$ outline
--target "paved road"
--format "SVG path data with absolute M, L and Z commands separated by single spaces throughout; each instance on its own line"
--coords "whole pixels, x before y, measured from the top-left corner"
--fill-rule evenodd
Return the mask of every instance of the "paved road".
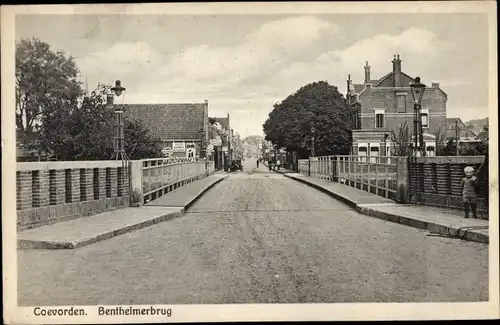
M 400 302 L 475 301 L 488 299 L 488 246 L 454 239 L 432 236 L 420 230 L 361 215 L 322 193 L 275 173 L 268 173 L 264 167 L 252 172 L 255 161 L 245 160 L 245 172 L 234 174 L 216 186 L 195 203 L 185 216 L 92 245 L 69 251 L 20 251 L 18 255 L 19 267 L 20 305 L 129 304 L 169 303 L 174 304 L 340 302 Z

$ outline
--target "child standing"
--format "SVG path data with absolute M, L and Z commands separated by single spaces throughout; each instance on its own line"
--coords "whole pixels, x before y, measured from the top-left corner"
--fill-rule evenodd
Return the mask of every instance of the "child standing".
M 476 178 L 474 175 L 473 177 L 474 169 L 471 165 L 464 168 L 465 177 L 461 181 L 462 192 L 462 196 L 465 213 L 465 218 L 469 218 L 469 208 L 472 208 L 472 217 L 477 219 L 477 205 L 476 182 Z

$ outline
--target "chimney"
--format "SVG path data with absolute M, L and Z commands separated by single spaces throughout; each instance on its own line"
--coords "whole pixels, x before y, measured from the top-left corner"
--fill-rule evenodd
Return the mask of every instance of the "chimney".
M 352 82 L 350 74 L 348 74 L 347 85 L 347 92 L 345 92 L 349 95 L 351 92 L 351 82 Z
M 432 85 L 432 88 L 439 88 L 440 84 L 439 83 L 435 83 L 433 81 Z
M 365 70 L 365 78 L 364 83 L 366 84 L 371 82 L 370 79 L 371 81 L 370 74 L 370 66 L 368 65 L 368 61 L 366 61 L 366 64 L 364 68 Z
M 401 62 L 399 54 L 398 55 L 394 55 L 394 58 L 392 62 L 393 64 L 393 73 L 394 83 L 394 87 L 401 87 Z

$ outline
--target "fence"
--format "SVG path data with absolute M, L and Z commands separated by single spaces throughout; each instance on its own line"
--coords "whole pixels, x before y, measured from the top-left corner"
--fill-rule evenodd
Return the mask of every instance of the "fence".
M 73 162 L 23 162 L 17 163 L 16 179 L 17 209 L 17 222 L 19 230 L 46 225 L 55 222 L 82 216 L 86 216 L 121 207 L 128 206 L 129 202 L 128 177 L 125 169 L 120 161 L 75 161 Z
M 401 203 L 410 203 L 453 208 L 462 208 L 462 197 L 461 180 L 464 176 L 464 166 L 473 166 L 477 170 L 486 157 L 480 156 L 444 157 L 390 157 L 338 156 L 324 156 L 298 160 L 298 164 L 300 173 L 310 176 L 338 182 L 381 196 L 389 198 Z M 489 180 L 487 170 L 487 166 L 478 177 L 478 210 L 483 217 L 487 217 L 488 213 Z
M 167 193 L 183 185 L 205 177 L 213 173 L 215 169 L 214 161 L 196 160 L 195 161 L 189 160 L 153 159 L 146 159 L 148 160 L 131 161 L 132 189 L 137 204 L 143 204 L 158 198 Z
M 341 183 L 350 186 L 381 196 L 396 200 L 404 200 L 397 197 L 398 187 L 398 166 L 406 162 L 406 158 L 396 157 L 369 157 L 355 156 L 340 155 L 336 156 L 325 156 L 299 160 L 299 172 L 310 176 Z M 405 169 L 400 170 L 400 178 L 404 176 Z
M 472 166 L 477 170 L 486 157 L 482 156 L 450 156 L 448 157 L 420 157 L 410 158 L 409 163 L 409 192 L 411 203 L 443 207 L 456 208 L 462 208 L 462 194 L 461 181 L 464 176 L 464 168 L 467 166 Z M 489 188 L 487 170 L 487 166 L 484 172 L 478 175 L 478 212 L 486 218 L 488 215 L 488 204 Z

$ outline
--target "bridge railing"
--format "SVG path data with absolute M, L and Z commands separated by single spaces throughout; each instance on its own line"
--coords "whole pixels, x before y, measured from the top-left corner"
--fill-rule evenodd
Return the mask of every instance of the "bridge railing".
M 129 206 L 129 182 L 127 173 L 121 161 L 64 161 L 62 162 L 17 162 L 16 167 L 16 190 L 17 224 L 19 230 L 37 227 L 69 219 L 96 214 L 108 210 Z
M 323 179 L 337 182 L 363 190 L 377 195 L 396 200 L 398 200 L 398 182 L 406 182 L 407 172 L 406 157 L 371 157 L 340 155 L 332 156 L 312 157 L 308 159 L 303 159 L 299 160 L 299 172 L 306 175 Z M 404 192 L 399 195 L 406 195 Z
M 145 160 L 131 161 L 131 166 L 132 188 L 134 204 L 139 205 L 146 203 L 158 198 L 171 191 L 183 185 L 210 175 L 215 171 L 214 162 L 201 159 L 149 159 Z
M 49 162 L 18 162 L 16 166 L 17 222 L 18 230 L 22 230 L 46 225 L 61 221 L 87 216 L 132 205 L 139 205 L 158 197 L 178 187 L 211 174 L 215 171 L 213 161 L 173 158 L 175 159 L 149 159 L 123 162 L 114 160 L 104 161 L 71 161 Z

